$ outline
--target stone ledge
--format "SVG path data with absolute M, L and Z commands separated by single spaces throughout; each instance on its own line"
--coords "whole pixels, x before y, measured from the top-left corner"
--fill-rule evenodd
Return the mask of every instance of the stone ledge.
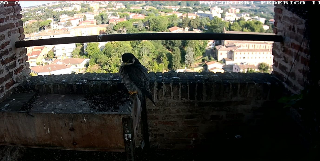
M 280 97 L 282 88 L 283 90 L 282 84 L 276 77 L 270 74 L 256 73 L 181 73 L 170 72 L 166 73 L 149 73 L 150 79 L 150 87 L 155 100 L 165 100 L 169 99 L 174 100 L 199 101 L 216 100 L 237 100 L 244 97 L 266 100 L 273 100 Z M 46 76 L 39 76 L 31 77 L 19 85 L 15 92 L 17 93 L 21 92 L 32 91 L 43 94 L 82 94 L 113 93 L 126 90 L 125 86 L 120 81 L 119 74 L 109 74 L 86 73 L 84 74 L 56 75 Z

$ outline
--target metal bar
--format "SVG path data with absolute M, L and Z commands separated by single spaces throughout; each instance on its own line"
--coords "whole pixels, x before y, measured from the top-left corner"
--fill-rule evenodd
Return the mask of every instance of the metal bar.
M 57 38 L 43 39 L 23 41 L 17 41 L 14 46 L 17 48 L 35 46 L 51 45 L 62 44 L 79 43 L 94 42 L 120 41 L 124 41 L 147 40 L 242 40 L 263 41 L 267 41 L 282 42 L 283 40 L 282 36 L 278 35 L 256 34 L 236 34 L 214 33 L 137 33 L 133 34 L 121 34 L 99 35 L 84 36 L 66 37 Z

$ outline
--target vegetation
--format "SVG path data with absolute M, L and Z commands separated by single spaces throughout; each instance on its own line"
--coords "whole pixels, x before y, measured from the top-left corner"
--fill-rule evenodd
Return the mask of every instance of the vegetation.
M 132 52 L 151 72 L 160 72 L 174 70 L 183 67 L 190 67 L 195 63 L 205 60 L 211 60 L 211 56 L 207 58 L 203 57 L 207 46 L 207 41 L 192 41 L 170 40 L 162 41 L 143 41 L 121 42 L 108 42 L 101 51 L 98 43 L 76 44 L 76 48 L 72 53 L 73 57 L 78 58 L 90 58 L 90 62 L 86 72 L 96 72 L 100 73 L 111 72 L 118 72 L 119 65 L 121 64 L 121 55 L 126 52 Z M 256 21 L 247 21 L 240 19 L 232 23 L 223 20 L 215 16 L 211 21 L 209 18 L 202 18 L 198 17 L 194 19 L 177 17 L 177 15 L 161 16 L 160 12 L 168 13 L 174 11 L 171 9 L 167 9 L 162 6 L 180 6 L 179 12 L 187 14 L 195 12 L 199 10 L 205 11 L 209 10 L 209 6 L 200 5 L 199 1 L 148 1 L 143 3 L 135 1 L 124 1 L 123 4 L 128 7 L 139 4 L 139 6 L 153 6 L 157 9 L 127 9 L 110 10 L 113 16 L 118 16 L 128 20 L 115 24 L 109 24 L 106 29 L 106 34 L 152 32 L 168 32 L 171 27 L 189 28 L 190 31 L 197 29 L 207 32 L 220 33 L 225 29 L 229 31 L 260 32 L 272 32 L 273 25 L 266 31 L 262 28 L 263 23 Z M 55 22 L 60 22 L 59 16 L 64 15 L 73 16 L 74 14 L 94 11 L 89 4 L 82 3 L 80 11 L 65 11 L 57 12 L 52 10 L 56 8 L 71 7 L 66 3 L 61 3 L 48 9 L 44 7 L 40 7 L 29 11 L 24 14 L 23 21 L 34 20 L 38 21 L 24 26 L 24 31 L 28 34 L 38 32 L 42 30 L 46 30 L 50 25 L 52 21 L 47 19 L 50 18 Z M 105 11 L 94 17 L 98 25 L 101 24 L 107 24 L 109 20 L 109 16 Z M 129 19 L 128 12 L 134 13 L 146 15 L 145 19 Z M 259 13 L 255 10 L 249 10 L 240 10 L 243 12 L 247 12 L 253 15 L 264 14 L 267 18 L 270 12 Z M 259 66 L 259 70 L 263 72 L 267 72 L 269 67 L 262 63 Z M 64 27 L 72 26 L 71 22 L 67 21 Z M 48 58 L 53 56 L 50 50 L 48 54 Z M 42 16 L 36 16 L 39 11 Z M 252 69 L 247 72 L 254 72 Z M 109 4 L 110 9 L 113 6 Z
M 265 63 L 260 63 L 258 66 L 258 68 L 260 71 L 264 73 L 268 72 L 269 68 L 269 65 Z
M 48 53 L 46 58 L 52 59 L 53 57 L 54 59 L 54 51 L 52 50 L 51 49 Z

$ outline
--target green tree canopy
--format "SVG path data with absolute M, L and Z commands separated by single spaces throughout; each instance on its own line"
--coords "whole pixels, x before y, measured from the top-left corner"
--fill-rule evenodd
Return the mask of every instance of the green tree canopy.
M 259 65 L 258 63 L 258 68 L 260 71 L 265 73 L 268 72 L 269 68 L 269 65 L 265 63 L 260 63 Z

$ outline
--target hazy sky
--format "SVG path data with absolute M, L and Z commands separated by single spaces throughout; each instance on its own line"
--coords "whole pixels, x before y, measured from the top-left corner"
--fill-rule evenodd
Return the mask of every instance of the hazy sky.
M 21 6 L 22 7 L 26 7 L 40 5 L 48 3 L 54 2 L 56 1 L 19 1 L 19 2 Z

